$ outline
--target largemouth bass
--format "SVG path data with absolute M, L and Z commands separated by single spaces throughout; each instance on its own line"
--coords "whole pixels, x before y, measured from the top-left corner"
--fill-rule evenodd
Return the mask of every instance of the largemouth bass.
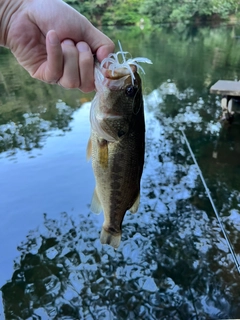
M 92 165 L 96 182 L 96 186 L 93 196 L 91 206 L 91 210 L 96 213 L 104 212 L 104 222 L 101 233 L 100 240 L 102 244 L 108 244 L 116 248 L 119 246 L 121 239 L 121 227 L 124 216 L 127 210 L 133 213 L 137 212 L 140 199 L 140 182 L 142 174 L 144 162 L 145 138 L 145 130 L 144 113 L 141 80 L 136 68 L 142 69 L 137 62 L 144 62 L 151 63 L 149 59 L 141 58 L 126 60 L 125 56 L 126 52 L 121 52 L 111 55 L 103 61 L 101 65 L 95 63 L 95 80 L 96 94 L 91 107 L 90 118 L 92 130 L 88 145 L 88 157 L 92 157 Z M 119 64 L 118 53 L 122 54 L 123 62 Z

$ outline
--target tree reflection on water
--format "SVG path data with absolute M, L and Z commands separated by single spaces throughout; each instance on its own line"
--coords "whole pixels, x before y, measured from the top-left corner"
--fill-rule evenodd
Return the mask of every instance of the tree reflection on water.
M 163 215 L 156 217 L 156 212 L 150 211 L 146 214 L 151 223 L 147 226 L 150 234 L 146 235 L 146 226 L 142 224 L 137 225 L 135 220 L 129 220 L 124 227 L 126 238 L 126 232 L 129 238 L 124 240 L 119 251 L 114 252 L 111 248 L 101 246 L 98 239 L 98 230 L 89 217 L 80 216 L 78 222 L 72 220 L 67 214 L 63 214 L 59 222 L 44 217 L 44 228 L 29 234 L 27 241 L 19 247 L 21 254 L 20 260 L 15 262 L 15 271 L 10 282 L 6 283 L 2 288 L 6 319 L 27 319 L 38 315 L 42 319 L 112 319 L 133 319 L 190 319 L 206 319 L 206 315 L 212 318 L 219 318 L 236 317 L 239 313 L 238 276 L 229 256 L 226 256 L 226 245 L 223 240 L 219 240 L 218 230 L 212 230 L 212 223 L 204 214 L 185 202 L 181 202 L 178 206 L 176 214 L 170 218 Z M 219 241 L 222 241 L 222 251 L 217 248 Z
M 45 120 L 44 117 L 45 109 L 42 110 L 42 112 L 34 113 L 24 113 L 21 118 L 21 121 L 17 122 L 9 121 L 8 123 L 0 125 L 0 152 L 9 151 L 12 156 L 17 150 L 17 149 L 29 151 L 36 148 L 42 148 L 45 140 L 51 133 L 51 129 L 52 130 L 57 128 L 63 131 L 69 131 L 69 123 L 72 119 L 72 113 L 75 111 L 60 100 L 55 104 L 55 113 L 53 121 Z

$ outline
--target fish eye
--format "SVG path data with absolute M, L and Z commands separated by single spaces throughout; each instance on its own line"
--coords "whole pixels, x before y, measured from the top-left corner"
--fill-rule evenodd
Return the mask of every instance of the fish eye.
M 123 136 L 125 133 L 125 131 L 120 129 L 118 132 L 118 136 L 119 138 Z
M 126 95 L 130 97 L 134 97 L 136 93 L 138 88 L 136 86 L 130 85 L 126 87 L 125 91 Z

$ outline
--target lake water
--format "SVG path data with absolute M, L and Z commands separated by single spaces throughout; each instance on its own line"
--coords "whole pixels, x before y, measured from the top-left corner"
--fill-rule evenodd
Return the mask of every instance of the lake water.
M 240 260 L 240 116 L 236 115 L 232 124 L 218 122 L 221 116 L 220 97 L 209 93 L 210 86 L 220 79 L 239 80 L 240 70 L 240 28 L 223 26 L 219 27 L 188 27 L 180 25 L 172 29 L 158 26 L 153 30 L 142 30 L 137 27 L 103 30 L 116 42 L 120 40 L 124 50 L 129 51 L 133 57 L 142 56 L 152 60 L 153 65 L 143 65 L 146 75 L 142 75 L 144 90 L 146 121 L 146 151 L 141 193 L 141 203 L 137 214 L 126 213 L 123 223 L 122 241 L 118 251 L 100 244 L 99 237 L 104 214 L 96 215 L 91 213 L 89 207 L 95 183 L 90 162 L 86 161 L 86 147 L 90 131 L 89 114 L 90 104 L 93 94 L 83 94 L 77 90 L 65 90 L 33 80 L 16 62 L 10 53 L 2 48 L 0 52 L 0 156 L 0 319 L 84 319 L 88 320 L 123 319 L 209 319 L 240 318 L 240 275 L 237 268 Z M 231 252 L 182 134 L 184 131 L 203 174 L 222 224 L 232 246 Z

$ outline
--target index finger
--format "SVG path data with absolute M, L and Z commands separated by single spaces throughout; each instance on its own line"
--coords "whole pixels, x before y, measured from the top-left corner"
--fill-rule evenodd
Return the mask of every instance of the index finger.
M 40 64 L 35 72 L 32 76 L 42 81 L 49 83 L 57 83 L 57 81 L 61 78 L 63 70 L 63 55 L 60 41 L 55 31 L 51 30 L 47 33 L 46 38 L 46 56 L 45 61 L 44 61 Z

